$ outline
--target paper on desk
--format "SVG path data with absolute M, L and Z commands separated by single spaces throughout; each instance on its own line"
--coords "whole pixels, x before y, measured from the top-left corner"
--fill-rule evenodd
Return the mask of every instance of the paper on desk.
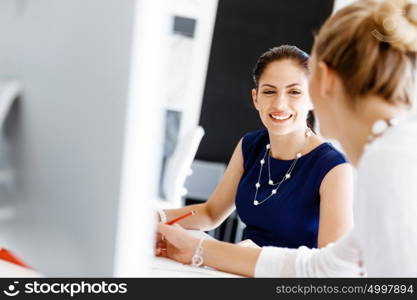
M 233 274 L 223 272 L 207 267 L 201 267 L 199 268 L 188 265 L 182 264 L 164 257 L 155 257 L 154 262 L 153 260 L 151 271 L 149 275 L 151 277 L 214 277 L 240 277 L 240 276 Z
M 237 275 L 218 271 L 212 268 L 208 267 L 201 267 L 199 268 L 188 265 L 182 264 L 164 257 L 155 257 L 151 267 L 150 277 L 242 277 Z M 189 233 L 198 238 L 203 238 L 211 240 L 215 239 L 203 231 L 197 230 L 187 230 Z

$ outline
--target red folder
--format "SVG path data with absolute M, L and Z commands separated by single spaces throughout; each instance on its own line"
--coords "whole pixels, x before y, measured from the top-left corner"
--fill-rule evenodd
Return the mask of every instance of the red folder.
M 2 259 L 9 262 L 17 265 L 22 267 L 31 269 L 31 267 L 26 264 L 9 251 L 3 248 L 0 248 L 0 259 Z

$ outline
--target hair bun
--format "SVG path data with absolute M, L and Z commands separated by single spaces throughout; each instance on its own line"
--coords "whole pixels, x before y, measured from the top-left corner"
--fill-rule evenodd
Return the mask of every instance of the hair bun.
M 379 8 L 375 11 L 374 18 L 379 30 L 373 30 L 373 35 L 381 41 L 389 43 L 394 47 L 402 51 L 406 51 L 417 52 L 417 5 L 408 0 L 385 0 L 380 3 Z
M 413 23 L 413 24 L 417 25 L 417 4 L 413 3 L 408 3 L 405 8 L 405 15 L 409 22 Z

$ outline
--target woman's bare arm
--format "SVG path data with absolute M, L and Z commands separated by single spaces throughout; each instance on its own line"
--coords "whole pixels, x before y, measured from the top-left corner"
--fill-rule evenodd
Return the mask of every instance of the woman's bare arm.
M 238 185 L 243 172 L 242 140 L 241 139 L 235 149 L 224 175 L 222 179 L 206 203 L 191 205 L 176 209 L 168 209 L 164 210 L 168 220 L 175 218 L 188 212 L 194 210 L 196 214 L 179 222 L 181 226 L 188 229 L 209 230 L 215 228 L 223 222 L 230 214 L 234 209 L 235 198 Z
M 324 178 L 320 187 L 320 218 L 318 238 L 318 247 L 320 248 L 325 246 L 328 244 L 337 240 L 352 228 L 353 224 L 353 216 L 352 205 L 353 197 L 352 168 L 349 164 L 345 163 L 337 166 L 330 170 Z

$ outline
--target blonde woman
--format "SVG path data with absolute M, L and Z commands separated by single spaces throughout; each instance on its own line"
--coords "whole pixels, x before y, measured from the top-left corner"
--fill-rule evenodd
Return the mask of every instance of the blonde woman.
M 222 242 L 199 240 L 189 236 L 186 231 L 178 226 L 159 225 L 159 231 L 168 239 L 166 256 L 184 263 L 203 264 L 221 270 L 246 276 L 274 277 L 342 276 L 417 276 L 417 257 L 414 252 L 417 247 L 417 121 L 411 119 L 407 113 L 416 98 L 417 34 L 417 5 L 405 0 L 360 1 L 346 7 L 327 20 L 316 37 L 311 63 L 312 71 L 309 88 L 324 136 L 339 139 L 349 159 L 357 169 L 355 206 L 355 229 L 336 242 L 321 249 L 264 247 L 260 249 L 244 248 Z

